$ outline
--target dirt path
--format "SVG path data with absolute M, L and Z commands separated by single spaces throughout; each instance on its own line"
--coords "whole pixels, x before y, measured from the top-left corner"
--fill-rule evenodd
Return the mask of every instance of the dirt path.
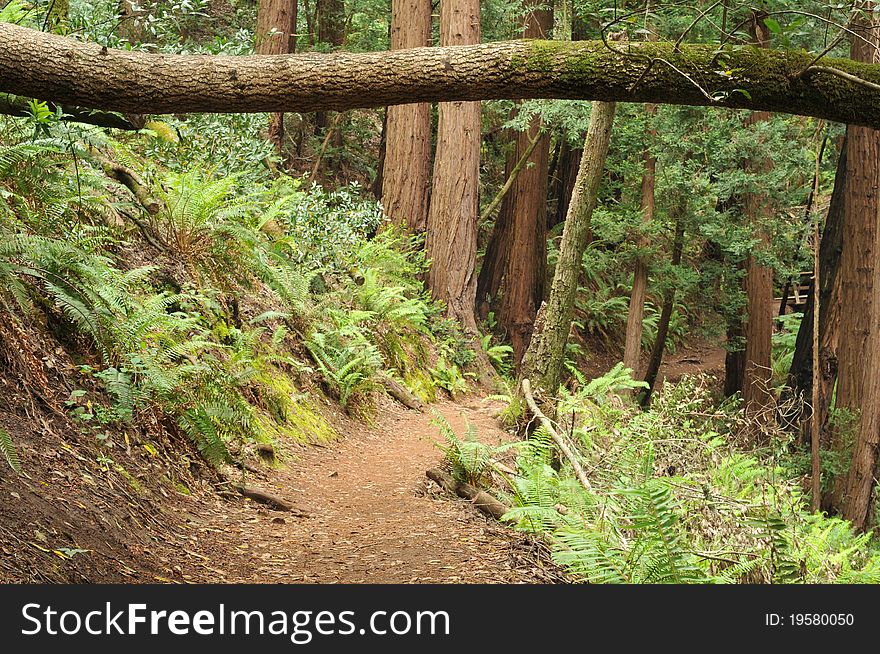
M 443 455 L 434 444 L 440 437 L 430 412 L 418 413 L 388 402 L 381 408 L 377 426 L 361 428 L 330 448 L 308 448 L 284 468 L 272 471 L 257 483 L 282 495 L 312 515 L 298 519 L 248 502 L 244 505 L 220 501 L 190 524 L 190 537 L 205 554 L 186 552 L 191 557 L 207 556 L 200 565 L 213 582 L 351 583 L 493 583 L 552 581 L 554 572 L 530 541 L 488 520 L 466 503 L 443 494 L 425 478 L 425 470 L 440 463 Z M 477 425 L 481 438 L 493 443 L 506 436 L 492 416 L 499 406 L 474 400 L 462 406 L 447 402 L 433 406 L 462 434 L 466 418 Z

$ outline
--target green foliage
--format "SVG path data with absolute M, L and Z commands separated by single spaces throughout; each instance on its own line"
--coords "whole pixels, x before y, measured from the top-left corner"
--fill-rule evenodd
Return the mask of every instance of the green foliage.
M 586 491 L 567 468 L 557 471 L 551 466 L 553 444 L 541 429 L 518 447 L 515 505 L 505 518 L 519 528 L 551 536 L 555 560 L 578 578 L 593 583 L 831 583 L 874 582 L 880 553 L 867 536 L 854 534 L 848 522 L 809 513 L 797 477 L 787 477 L 777 462 L 775 447 L 744 452 L 734 445 L 748 426 L 738 411 L 716 406 L 705 379 L 685 378 L 676 386 L 667 385 L 645 413 L 608 400 L 620 370 L 594 386 L 584 385 L 576 394 L 564 393 L 559 408 L 560 428 L 573 436 L 594 489 Z
M 440 357 L 437 361 L 435 367 L 430 370 L 431 375 L 434 382 L 437 386 L 445 390 L 449 394 L 451 398 L 455 399 L 457 395 L 468 392 L 469 386 L 465 377 L 459 368 L 457 364 L 448 362 L 445 357 Z
M 467 422 L 465 434 L 460 438 L 445 417 L 435 411 L 431 422 L 437 426 L 446 443 L 438 446 L 444 453 L 451 466 L 453 478 L 457 480 L 479 486 L 490 469 L 493 449 L 478 440 L 476 427 L 471 423 Z
M 0 427 L 0 451 L 10 468 L 17 473 L 21 473 L 21 467 L 15 446 L 8 432 Z

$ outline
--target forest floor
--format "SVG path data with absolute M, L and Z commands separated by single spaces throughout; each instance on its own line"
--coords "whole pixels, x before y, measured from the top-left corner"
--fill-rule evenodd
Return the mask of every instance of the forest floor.
M 432 410 L 444 416 L 458 433 L 463 434 L 468 420 L 476 425 L 481 441 L 496 442 L 510 438 L 498 425 L 494 417 L 501 406 L 476 398 L 461 403 L 442 402 L 421 413 L 385 401 L 374 426 L 360 428 L 329 447 L 300 450 L 284 465 L 251 482 L 292 501 L 309 515 L 300 518 L 250 502 L 234 505 L 219 499 L 189 524 L 202 550 L 211 556 L 201 566 L 212 582 L 252 583 L 536 583 L 561 581 L 563 575 L 549 560 L 546 549 L 532 539 L 487 519 L 467 502 L 450 497 L 425 477 L 426 470 L 440 465 L 443 454 L 435 444 L 441 437 L 432 420 Z
M 387 399 L 380 409 L 376 424 L 371 427 L 350 424 L 355 431 L 327 448 L 307 448 L 288 455 L 289 463 L 266 473 L 255 483 L 294 502 L 308 517 L 293 517 L 250 502 L 236 506 L 220 500 L 191 526 L 205 552 L 212 552 L 213 563 L 202 566 L 214 582 L 340 583 L 552 583 L 565 578 L 538 543 L 482 516 L 467 501 L 451 498 L 425 477 L 425 470 L 441 465 L 442 453 L 436 445 L 441 436 L 431 417 L 434 411 L 445 417 L 459 434 L 464 434 L 467 422 L 473 423 L 481 440 L 495 444 L 510 439 L 495 418 L 502 405 L 475 396 L 456 403 L 448 401 L 432 406 L 424 413 L 407 410 Z M 723 372 L 725 350 L 714 343 L 693 343 L 669 358 L 660 375 L 674 381 L 686 374 Z
M 458 434 L 464 434 L 467 422 L 473 423 L 482 441 L 495 444 L 510 439 L 495 417 L 503 405 L 476 395 L 432 405 L 423 412 L 409 410 L 383 395 L 373 425 L 339 415 L 329 416 L 342 438 L 323 447 L 278 443 L 278 464 L 247 473 L 246 482 L 292 502 L 307 515 L 276 511 L 223 490 L 216 473 L 194 461 L 198 456 L 186 442 L 170 442 L 154 424 L 145 433 L 117 434 L 113 437 L 131 444 L 108 449 L 56 407 L 70 390 L 63 387 L 72 363 L 45 344 L 37 349 L 52 364 L 50 388 L 60 388 L 57 399 L 33 401 L 16 374 L 0 373 L 0 428 L 7 428 L 17 444 L 26 475 L 0 474 L 0 581 L 100 582 L 379 583 L 551 583 L 566 580 L 542 543 L 480 514 L 469 502 L 451 496 L 425 477 L 426 470 L 443 465 L 439 428 L 432 422 L 435 412 L 446 418 Z M 686 373 L 723 372 L 724 349 L 713 343 L 692 343 L 669 358 L 660 375 L 674 381 Z M 184 481 L 190 491 L 176 492 L 168 477 Z M 157 446 L 150 454 L 141 442 Z

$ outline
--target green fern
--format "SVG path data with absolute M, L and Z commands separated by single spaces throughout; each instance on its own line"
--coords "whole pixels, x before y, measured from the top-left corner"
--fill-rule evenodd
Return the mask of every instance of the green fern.
M 0 429 L 0 450 L 9 466 L 17 473 L 21 473 L 21 468 L 20 461 L 18 457 L 16 449 L 8 432 L 4 429 Z

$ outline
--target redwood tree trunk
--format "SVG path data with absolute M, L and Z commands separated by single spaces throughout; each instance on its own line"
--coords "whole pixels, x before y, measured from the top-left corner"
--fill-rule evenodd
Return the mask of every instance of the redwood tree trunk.
M 284 54 L 294 51 L 297 14 L 297 0 L 260 0 L 257 15 L 257 22 L 255 30 L 255 50 L 257 54 L 267 55 Z M 281 155 L 283 144 L 284 132 L 283 113 L 275 112 L 270 115 L 267 138 L 274 145 L 277 152 Z
M 859 414 L 849 472 L 839 485 L 843 487 L 841 513 L 860 530 L 868 528 L 873 503 L 880 439 L 880 344 L 880 269 L 877 265 L 880 207 L 880 132 L 852 126 L 848 133 L 848 164 L 845 193 L 843 250 L 840 273 L 842 310 L 840 320 L 839 374 L 837 405 Z M 873 62 L 877 60 L 876 48 L 880 42 L 880 22 L 870 22 L 856 27 L 864 39 L 853 39 L 852 56 L 854 60 Z M 870 13 L 874 8 L 875 2 L 862 2 L 861 7 Z
M 428 215 L 426 248 L 431 264 L 428 276 L 428 285 L 434 297 L 446 303 L 448 315 L 459 320 L 467 332 L 477 334 L 474 311 L 476 292 L 475 264 L 476 260 L 480 149 L 480 116 L 481 106 L 479 102 L 449 102 L 440 104 L 431 201 Z M 479 0 L 444 0 L 441 4 L 440 45 L 464 45 L 480 43 Z
M 514 364 L 518 366 L 528 347 L 537 310 L 543 298 L 546 275 L 546 205 L 550 140 L 549 135 L 543 135 L 535 146 L 525 168 L 519 174 L 502 202 L 497 225 L 509 225 L 510 229 L 493 230 L 493 241 L 497 235 L 507 243 L 495 248 L 488 248 L 487 255 L 491 252 L 502 257 L 500 262 L 493 262 L 495 268 L 501 267 L 500 274 L 504 281 L 504 289 L 498 309 L 499 322 L 507 332 L 513 351 Z M 543 0 L 528 0 L 526 6 L 531 8 L 523 34 L 527 38 L 547 38 L 552 26 L 552 11 L 543 9 Z M 536 115 L 527 131 L 517 133 L 514 148 L 509 157 L 508 168 L 512 170 L 529 149 L 541 128 L 541 119 Z
M 535 332 L 521 366 L 520 379 L 528 378 L 536 390 L 541 390 L 550 397 L 555 396 L 561 380 L 565 351 L 574 313 L 574 307 L 584 252 L 588 243 L 587 239 L 608 152 L 616 107 L 614 103 L 597 102 L 593 104 L 583 155 L 565 226 L 549 298 L 538 313 Z
M 772 378 L 771 358 L 772 354 L 773 308 L 773 270 L 760 264 L 755 256 L 751 254 L 746 261 L 745 287 L 747 298 L 747 316 L 744 329 L 745 343 L 742 396 L 745 412 L 762 418 L 767 417 L 765 410 L 772 402 L 771 384 Z M 763 249 L 770 245 L 761 222 L 772 217 L 773 208 L 766 194 L 758 192 L 750 192 L 745 195 L 743 204 L 746 218 L 753 227 L 760 241 L 757 247 Z M 764 12 L 756 12 L 753 18 L 753 34 L 756 44 L 762 48 L 769 48 L 769 33 L 763 21 Z M 746 170 L 759 176 L 771 170 L 773 165 L 772 159 L 767 156 L 757 160 L 745 162 Z M 771 120 L 770 112 L 752 112 L 745 121 L 746 127 Z
M 394 224 L 402 227 L 413 233 L 424 232 L 427 222 L 431 169 L 431 122 L 430 105 L 426 103 L 389 106 L 386 111 L 386 145 L 382 177 L 382 202 L 386 213 Z M 431 0 L 392 0 L 391 45 L 392 50 L 428 46 L 431 38 Z

